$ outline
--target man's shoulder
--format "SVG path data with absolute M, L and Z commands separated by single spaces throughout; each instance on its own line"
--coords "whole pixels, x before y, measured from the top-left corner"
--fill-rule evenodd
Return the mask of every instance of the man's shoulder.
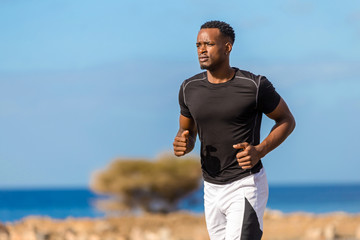
M 202 72 L 200 73 L 199 73 L 183 81 L 183 85 L 185 85 L 193 81 L 204 80 L 206 79 L 206 72 Z
M 237 68 L 236 76 L 239 78 L 246 78 L 253 81 L 258 87 L 265 83 L 269 82 L 269 80 L 265 77 L 267 76 L 259 75 L 255 74 L 249 71 L 238 69 Z
M 260 75 L 257 75 L 249 71 L 244 70 L 236 68 L 237 72 L 236 70 L 236 76 L 238 77 L 247 78 L 252 80 L 256 80 L 258 79 Z

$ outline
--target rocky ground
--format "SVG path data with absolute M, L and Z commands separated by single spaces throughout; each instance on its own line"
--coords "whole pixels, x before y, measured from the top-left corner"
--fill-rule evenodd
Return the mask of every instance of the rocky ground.
M 209 240 L 203 215 L 196 215 L 189 213 L 179 212 L 166 215 L 157 215 L 127 216 L 116 218 L 86 219 L 84 218 L 70 218 L 63 220 L 57 220 L 48 218 L 36 217 L 28 217 L 17 222 L 0 224 L 0 240 Z M 280 212 L 268 210 L 264 217 L 264 233 L 263 240 L 330 240 L 335 239 L 360 240 L 360 214 L 352 215 L 341 213 L 335 213 L 323 215 L 316 215 L 301 213 L 284 214 Z

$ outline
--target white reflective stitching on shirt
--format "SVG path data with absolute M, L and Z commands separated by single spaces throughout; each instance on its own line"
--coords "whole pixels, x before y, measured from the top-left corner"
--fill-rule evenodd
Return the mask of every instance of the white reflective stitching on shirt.
M 259 82 L 257 85 L 256 82 L 252 79 L 244 77 L 236 76 L 234 77 L 237 78 L 248 80 L 254 83 L 255 85 L 257 90 L 256 91 L 256 107 L 257 109 L 258 101 L 258 91 L 259 93 L 260 80 L 262 76 L 260 74 L 259 77 Z M 256 129 L 258 114 L 259 114 L 257 111 L 255 118 L 253 130 L 252 142 L 254 142 L 251 144 L 254 144 L 255 138 L 255 129 Z
M 251 144 L 254 145 L 255 143 L 255 129 L 256 129 L 258 114 L 259 114 L 257 111 L 255 118 L 253 131 L 252 142 Z
M 260 74 L 259 77 L 259 82 L 257 87 L 256 98 L 256 109 L 258 106 L 258 95 L 260 84 L 260 80 L 262 76 Z
M 251 81 L 254 83 L 257 88 L 258 88 L 258 86 L 254 80 L 249 78 L 237 76 L 235 76 L 235 78 L 239 78 Z
M 258 98 L 258 94 L 260 82 L 259 80 L 259 85 L 257 85 L 255 81 L 252 79 L 244 77 L 236 76 L 234 77 L 237 78 L 248 80 L 252 82 L 253 82 L 257 89 L 256 96 L 256 100 L 255 98 L 256 102 L 256 106 L 257 108 Z M 261 75 L 259 79 L 262 77 Z
M 259 113 L 257 110 L 257 113 L 255 117 L 255 121 L 253 131 L 253 138 L 252 140 L 254 145 L 255 143 L 254 144 L 255 138 L 255 131 L 257 123 Z M 257 86 L 256 99 L 256 109 L 257 107 L 258 101 L 258 97 L 259 87 L 258 87 Z M 258 86 L 261 86 L 260 85 L 260 81 L 262 77 L 260 74 L 258 80 L 259 78 L 259 81 Z
M 196 81 L 198 81 L 206 79 L 206 77 L 199 79 L 194 79 L 190 81 L 183 85 L 183 92 L 184 104 L 187 106 L 186 102 L 185 91 L 186 86 L 190 83 Z

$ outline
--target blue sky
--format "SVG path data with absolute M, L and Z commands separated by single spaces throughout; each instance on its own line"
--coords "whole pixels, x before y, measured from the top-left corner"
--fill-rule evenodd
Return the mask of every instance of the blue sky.
M 207 20 L 219 19 L 230 23 L 236 31 L 236 39 L 231 56 L 231 65 L 267 76 L 289 105 L 297 121 L 297 128 L 284 144 L 263 159 L 270 184 L 360 182 L 358 148 L 360 105 L 360 83 L 356 74 L 360 66 L 360 1 L 303 1 L 293 0 L 259 1 L 228 1 L 221 4 L 217 1 L 110 1 L 0 1 L 0 187 L 34 187 L 87 186 L 93 172 L 119 157 L 131 158 L 136 157 L 154 158 L 164 152 L 171 151 L 173 138 L 177 131 L 179 109 L 177 101 L 178 90 L 182 81 L 200 71 L 196 57 L 195 39 L 200 25 Z M 264 117 L 262 129 L 262 138 L 269 132 L 273 123 Z

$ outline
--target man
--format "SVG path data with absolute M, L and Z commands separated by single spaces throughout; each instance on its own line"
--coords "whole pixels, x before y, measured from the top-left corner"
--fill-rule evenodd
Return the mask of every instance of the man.
M 235 38 L 235 34 L 231 26 L 221 21 L 210 21 L 202 25 L 197 37 L 196 43 L 200 67 L 206 71 L 185 80 L 181 86 L 179 94 L 179 102 L 181 110 L 180 119 L 180 127 L 173 144 L 175 156 L 182 156 L 190 152 L 193 148 L 198 133 L 201 144 L 201 163 L 204 180 L 204 191 L 205 213 L 207 227 L 211 240 L 229 239 L 253 240 L 262 239 L 263 217 L 268 197 L 268 186 L 265 172 L 260 159 L 283 142 L 295 127 L 295 121 L 285 102 L 266 78 L 230 66 L 229 57 Z M 260 125 L 263 112 L 276 122 L 268 136 L 260 143 Z

